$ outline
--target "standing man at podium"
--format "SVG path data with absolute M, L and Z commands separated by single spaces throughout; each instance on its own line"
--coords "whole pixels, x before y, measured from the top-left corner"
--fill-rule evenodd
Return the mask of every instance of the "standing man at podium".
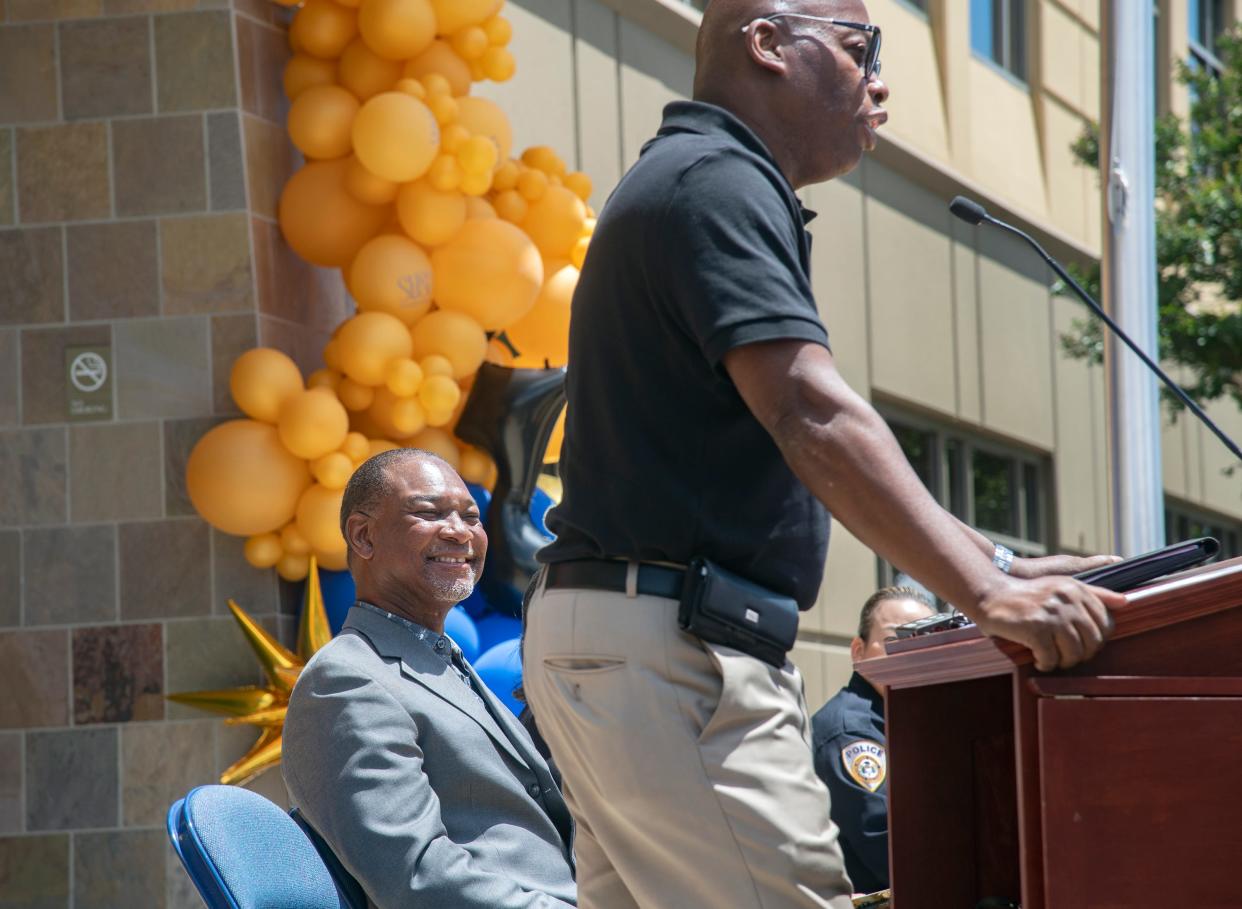
M 564 498 L 547 520 L 557 539 L 546 547 L 525 615 L 524 688 L 565 780 L 566 799 L 576 817 L 579 901 L 592 909 L 708 906 L 848 909 L 851 894 L 824 786 L 814 772 L 801 675 L 787 658 L 798 610 L 813 607 L 823 578 L 830 511 L 861 541 L 977 621 L 982 631 L 1031 646 L 1040 668 L 1072 665 L 1096 653 L 1112 625 L 1105 605 L 1125 602 L 1061 576 L 1098 563 L 1077 559 L 1013 560 L 939 507 L 916 476 L 884 420 L 840 378 L 811 287 L 809 213 L 795 195 L 800 188 L 844 175 L 876 144 L 889 90 L 880 77 L 880 33 L 861 0 L 711 0 L 704 12 L 697 43 L 694 100 L 668 104 L 661 128 L 603 207 L 573 301 L 562 470 Z M 779 612 L 766 646 L 730 645 L 704 622 L 694 634 L 679 626 L 679 600 L 687 591 L 730 589 L 757 605 L 732 612 L 735 630 Z M 692 602 L 723 608 L 710 594 Z
M 841 831 L 840 842 L 848 874 L 856 889 L 869 893 L 889 888 L 887 792 L 888 767 L 886 749 L 884 694 L 855 671 L 847 684 L 815 714 L 812 720 L 812 746 L 816 774 L 826 783 L 830 796 L 830 815 Z M 851 641 L 850 652 L 853 663 L 885 654 L 885 643 L 896 638 L 896 627 L 933 615 L 935 608 L 918 592 L 910 588 L 884 587 L 868 598 L 860 613 L 858 635 Z

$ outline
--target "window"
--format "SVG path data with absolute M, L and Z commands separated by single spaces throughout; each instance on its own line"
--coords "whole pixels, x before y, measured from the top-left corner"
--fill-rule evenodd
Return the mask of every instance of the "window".
M 1214 537 L 1221 543 L 1221 550 L 1218 561 L 1242 555 L 1242 522 L 1208 514 L 1166 499 L 1165 517 L 1166 542 L 1171 543 L 1204 536 Z
M 1046 555 L 1050 533 L 1048 471 L 1044 458 L 1006 446 L 946 430 L 915 418 L 888 415 L 887 420 L 918 477 L 944 508 L 991 539 L 1006 546 L 1022 556 Z M 892 566 L 881 563 L 878 580 L 881 586 L 900 580 Z
M 1189 20 L 1189 45 L 1192 65 L 1205 66 L 1219 75 L 1223 67 L 1217 56 L 1216 38 L 1226 30 L 1226 0 L 1189 0 L 1188 6 Z
M 970 11 L 970 36 L 972 50 L 1019 79 L 1026 81 L 1026 24 L 1024 0 L 971 0 Z

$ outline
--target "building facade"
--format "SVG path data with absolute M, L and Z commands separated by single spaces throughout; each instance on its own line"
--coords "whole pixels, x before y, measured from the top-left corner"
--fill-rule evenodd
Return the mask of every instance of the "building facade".
M 0 702 L 0 905 L 17 907 L 194 906 L 198 904 L 163 837 L 163 813 L 174 798 L 215 776 L 249 747 L 254 735 L 163 700 L 164 693 L 259 682 L 258 668 L 223 605 L 230 596 L 288 640 L 298 605 L 295 590 L 244 564 L 238 540 L 212 531 L 192 514 L 182 483 L 185 455 L 205 429 L 234 413 L 226 382 L 232 358 L 257 342 L 286 349 L 308 372 L 348 302 L 336 278 L 299 263 L 275 229 L 275 199 L 296 162 L 283 128 L 286 13 L 268 0 L 0 0 L 0 683 L 8 696 Z M 1100 113 L 1099 0 L 869 0 L 870 17 L 884 29 L 883 77 L 893 91 L 879 149 L 850 176 L 802 193 L 815 210 L 814 283 L 843 375 L 887 416 L 927 486 L 960 516 L 1022 552 L 1097 552 L 1110 548 L 1103 370 L 1064 357 L 1057 338 L 1083 313 L 1075 302 L 1049 293 L 1050 275 L 1029 251 L 1007 237 L 970 228 L 948 214 L 947 200 L 962 192 L 1032 233 L 1065 261 L 1085 263 L 1100 255 L 1101 217 L 1096 175 L 1074 164 L 1069 145 Z M 679 0 L 508 0 L 518 74 L 510 83 L 476 87 L 510 113 L 517 147 L 548 143 L 596 182 L 596 208 L 658 126 L 665 102 L 689 96 L 698 11 Z M 805 618 L 797 653 L 813 709 L 849 675 L 848 643 L 863 599 L 890 575 L 871 553 L 837 526 L 819 604 Z M 1242 503 L 1225 451 L 1185 417 L 1165 428 L 1163 460 L 1173 536 L 1214 529 L 1237 551 Z M 1176 59 L 1212 64 L 1211 36 L 1242 17 L 1242 0 L 1159 0 L 1157 100 L 1162 109 L 1185 112 L 1188 98 L 1170 79 Z M 79 394 L 73 368 L 83 352 L 104 358 L 107 384 Z M 1229 433 L 1242 435 L 1238 408 L 1222 403 L 1209 409 Z M 268 772 L 253 785 L 279 802 L 285 797 L 277 774 Z

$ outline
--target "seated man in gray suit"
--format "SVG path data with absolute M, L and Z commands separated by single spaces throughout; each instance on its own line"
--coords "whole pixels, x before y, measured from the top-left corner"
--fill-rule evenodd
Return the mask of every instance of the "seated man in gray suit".
M 471 592 L 483 567 L 487 543 L 476 503 L 454 469 L 435 455 L 412 448 L 379 453 L 358 468 L 343 494 L 342 523 L 358 597 L 339 636 L 319 651 L 304 669 L 292 694 L 284 729 L 283 772 L 291 798 L 379 909 L 576 906 L 570 813 L 526 731 L 484 685 L 443 630 L 446 613 Z

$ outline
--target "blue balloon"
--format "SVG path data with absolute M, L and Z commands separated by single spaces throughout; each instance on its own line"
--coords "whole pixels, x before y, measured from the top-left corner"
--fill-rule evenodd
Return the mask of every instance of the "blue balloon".
M 479 634 L 473 620 L 459 605 L 450 610 L 446 617 L 444 629 L 446 634 L 458 645 L 467 661 L 473 663 L 480 653 L 479 642 Z
M 339 633 L 348 612 L 356 600 L 355 584 L 349 571 L 333 571 L 319 570 L 320 584 L 326 612 L 331 631 L 334 636 Z
M 488 511 L 491 500 L 491 493 L 484 487 L 480 485 L 471 483 L 466 483 L 467 488 L 475 500 L 479 508 L 481 520 L 484 524 L 486 523 Z
M 484 652 L 474 664 L 475 670 L 486 685 L 507 708 L 517 717 L 525 706 L 513 696 L 513 691 L 522 682 L 522 671 L 520 649 L 520 642 L 515 638 L 500 643 Z
M 536 487 L 533 493 L 529 510 L 532 523 L 546 537 L 553 540 L 554 536 L 548 529 L 545 522 L 546 514 L 554 504 L 551 498 L 543 489 Z
M 503 641 L 519 638 L 521 634 L 521 620 L 513 617 L 496 613 L 491 613 L 476 621 L 479 638 L 479 648 L 481 653 L 485 653 Z
M 480 619 L 492 609 L 484 597 L 479 587 L 477 585 L 469 597 L 458 604 L 472 619 Z

